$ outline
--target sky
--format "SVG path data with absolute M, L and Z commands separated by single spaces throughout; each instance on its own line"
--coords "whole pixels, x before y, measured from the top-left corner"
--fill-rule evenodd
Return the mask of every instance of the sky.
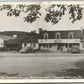
M 46 3 L 48 2 L 43 3 L 45 2 L 38 2 L 41 4 L 41 8 L 40 13 L 42 14 L 40 18 L 41 19 L 38 19 L 34 22 L 30 24 L 31 23 L 24 22 L 24 21 L 23 17 L 26 15 L 22 14 L 21 13 L 20 17 L 17 17 L 17 18 L 13 16 L 12 17 L 8 17 L 7 14 L 7 12 L 5 11 L 0 11 L 0 31 L 24 31 L 29 32 L 33 30 L 36 30 L 38 33 L 38 29 L 41 28 L 44 30 L 61 30 L 59 31 L 64 30 L 75 30 L 79 29 L 84 28 L 84 16 L 83 19 L 80 21 L 76 21 L 73 25 L 72 23 L 69 19 L 69 15 L 67 14 L 64 16 L 63 16 L 62 20 L 58 21 L 60 22 L 54 25 L 51 24 L 53 23 L 48 22 L 50 23 L 46 23 L 44 20 L 45 14 L 46 16 L 45 8 L 54 3 L 57 3 L 55 2 L 50 3 L 52 2 L 50 2 Z M 10 4 L 16 4 L 18 3 L 13 3 L 13 2 Z M 25 4 L 31 4 L 29 2 Z M 30 2 L 33 3 L 38 3 L 36 2 Z M 84 3 L 84 2 L 80 2 L 80 3 Z M 0 3 L 0 5 L 2 4 L 4 3 Z M 7 2 L 6 3 L 7 5 Z M 68 2 L 67 3 L 68 5 Z

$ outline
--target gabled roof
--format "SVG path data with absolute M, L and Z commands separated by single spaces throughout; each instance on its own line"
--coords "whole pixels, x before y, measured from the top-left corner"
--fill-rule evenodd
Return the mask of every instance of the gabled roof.
M 38 42 L 38 36 L 27 36 L 22 38 L 22 42 Z
M 21 44 L 22 42 L 22 40 L 20 39 L 15 38 L 17 39 L 10 39 L 5 43 L 8 44 Z
M 48 33 L 48 37 L 51 39 L 54 39 L 55 37 L 55 35 L 58 31 L 60 33 L 62 38 L 67 38 L 68 37 L 68 33 L 73 32 L 74 33 L 76 38 L 80 38 L 81 36 L 81 30 L 69 30 L 57 31 L 44 31 L 44 29 L 40 35 L 39 33 L 39 38 L 43 38 L 43 34 L 46 33 Z
M 34 42 L 37 43 L 38 41 L 38 37 L 36 36 L 28 36 L 21 38 L 11 39 L 6 42 L 8 44 L 15 44 L 28 43 Z

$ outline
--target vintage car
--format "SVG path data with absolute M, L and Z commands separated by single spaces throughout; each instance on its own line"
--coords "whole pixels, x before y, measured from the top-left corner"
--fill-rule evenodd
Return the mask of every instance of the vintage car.
M 30 47 L 25 47 L 23 48 L 18 52 L 23 53 L 33 53 L 39 51 L 39 49 L 34 49 Z
M 25 47 L 23 48 L 18 52 L 23 53 L 27 53 L 32 51 L 32 48 L 28 47 Z
M 72 47 L 70 52 L 73 53 L 80 53 L 80 51 L 79 47 L 75 46 L 73 47 Z

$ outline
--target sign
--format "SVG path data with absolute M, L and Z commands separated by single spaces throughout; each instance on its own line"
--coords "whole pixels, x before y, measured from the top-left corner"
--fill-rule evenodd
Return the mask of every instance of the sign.
M 56 38 L 55 43 L 62 43 L 62 40 L 61 39 L 57 39 Z

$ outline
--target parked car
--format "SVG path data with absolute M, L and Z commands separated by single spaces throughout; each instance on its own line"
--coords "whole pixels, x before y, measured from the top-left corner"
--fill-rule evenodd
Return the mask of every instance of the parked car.
M 18 52 L 23 53 L 30 53 L 32 50 L 33 49 L 29 47 L 25 47 L 23 48 Z
M 71 53 L 80 53 L 80 51 L 79 47 L 74 46 L 74 47 L 71 48 Z

